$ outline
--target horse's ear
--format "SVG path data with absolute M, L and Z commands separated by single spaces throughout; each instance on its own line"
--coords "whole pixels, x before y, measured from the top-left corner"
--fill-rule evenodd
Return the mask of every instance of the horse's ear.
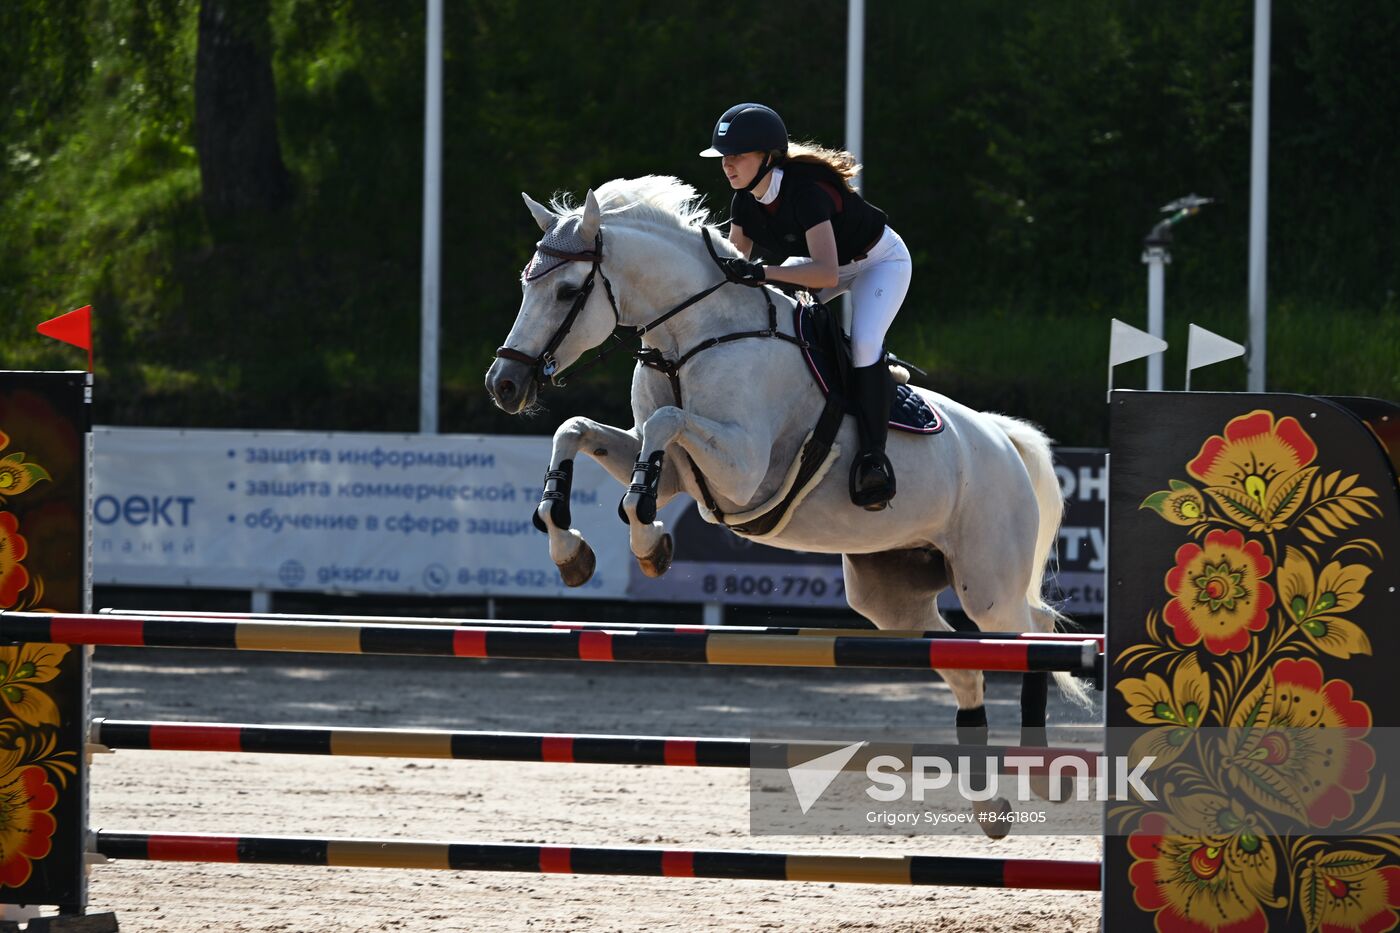
M 597 235 L 601 220 L 601 209 L 598 201 L 592 189 L 588 189 L 585 204 L 578 232 L 585 243 L 591 243 Z
M 557 220 L 557 216 L 546 207 L 533 199 L 526 193 L 522 192 L 522 197 L 532 216 L 543 232 L 547 232 Z

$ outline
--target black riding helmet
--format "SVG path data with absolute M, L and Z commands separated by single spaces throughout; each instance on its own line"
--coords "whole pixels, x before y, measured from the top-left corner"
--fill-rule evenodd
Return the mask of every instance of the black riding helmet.
M 717 157 L 755 151 L 787 150 L 788 137 L 784 122 L 777 112 L 767 106 L 756 103 L 741 103 L 730 108 L 719 118 L 713 130 L 711 147 L 699 154 L 705 157 Z
M 788 146 L 788 135 L 782 118 L 772 108 L 756 103 L 742 103 L 729 108 L 718 120 L 713 130 L 711 147 L 699 153 L 704 157 L 719 157 L 757 151 L 764 152 L 764 160 L 758 171 L 744 190 L 751 191 L 773 167 L 770 152 L 775 151 L 786 153 Z

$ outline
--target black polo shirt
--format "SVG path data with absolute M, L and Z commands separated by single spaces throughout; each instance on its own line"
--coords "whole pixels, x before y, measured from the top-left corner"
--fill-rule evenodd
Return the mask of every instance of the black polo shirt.
M 783 176 L 778 196 L 772 204 L 760 205 L 751 192 L 735 192 L 731 207 L 731 218 L 753 242 L 755 257 L 777 263 L 792 257 L 808 257 L 806 232 L 825 221 L 832 222 L 840 265 L 847 264 L 874 244 L 882 234 L 887 222 L 885 213 L 848 189 L 837 174 L 823 165 L 790 161 L 782 166 Z

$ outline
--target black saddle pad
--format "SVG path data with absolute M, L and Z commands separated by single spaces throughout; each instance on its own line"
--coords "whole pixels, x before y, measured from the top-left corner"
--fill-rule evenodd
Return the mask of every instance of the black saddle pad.
M 835 345 L 836 340 L 847 340 L 833 314 L 822 305 L 798 303 L 794 313 L 794 327 L 798 337 L 807 344 L 803 351 L 813 377 L 824 396 L 829 396 L 833 387 L 840 387 L 843 381 L 838 373 L 834 356 L 849 359 L 848 349 Z M 944 429 L 944 420 L 939 412 L 908 385 L 898 385 L 891 408 L 889 424 L 892 429 L 914 434 L 936 434 Z M 847 397 L 846 406 L 847 413 L 854 413 L 853 402 Z

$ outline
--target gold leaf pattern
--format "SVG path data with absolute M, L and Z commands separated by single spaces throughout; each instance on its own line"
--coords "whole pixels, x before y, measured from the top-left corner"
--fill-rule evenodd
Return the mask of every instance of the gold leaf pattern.
M 1384 514 L 1377 491 L 1361 483 L 1364 475 L 1335 466 L 1296 419 L 1258 409 L 1231 419 L 1221 432 L 1206 439 L 1185 470 L 1200 486 L 1173 480 L 1141 504 L 1183 530 L 1167 586 L 1182 606 L 1159 627 L 1149 615 L 1146 646 L 1120 654 L 1118 688 L 1131 719 L 1145 727 L 1130 749 L 1130 760 L 1153 754 L 1158 759 L 1148 778 L 1171 813 L 1139 803 L 1139 830 L 1128 837 L 1134 899 L 1139 909 L 1154 914 L 1156 930 L 1269 929 L 1264 909 L 1288 904 L 1277 892 L 1291 892 L 1311 933 L 1393 929 L 1400 921 L 1400 844 L 1384 845 L 1385 835 L 1331 836 L 1266 836 L 1254 819 L 1293 820 L 1302 831 L 1380 812 L 1387 787 L 1367 741 L 1372 712 L 1346 679 L 1325 674 L 1322 665 L 1373 653 L 1361 615 L 1368 579 L 1386 556 L 1366 527 Z M 1242 588 L 1232 585 L 1242 560 L 1182 568 L 1183 562 L 1228 531 L 1262 547 L 1258 577 L 1259 607 L 1268 618 L 1251 624 L 1245 637 L 1214 645 L 1182 628 L 1182 614 L 1195 611 L 1199 630 L 1215 603 L 1183 600 L 1197 589 L 1223 601 Z M 1215 723 L 1229 727 L 1219 739 L 1199 727 Z

